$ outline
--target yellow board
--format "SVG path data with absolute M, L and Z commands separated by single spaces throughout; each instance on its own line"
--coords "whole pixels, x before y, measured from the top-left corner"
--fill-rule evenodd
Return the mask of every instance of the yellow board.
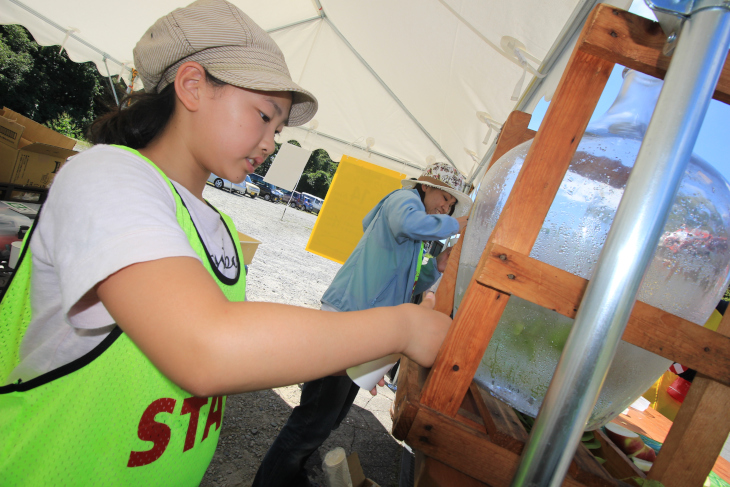
M 306 250 L 339 263 L 344 263 L 354 249 L 363 234 L 362 221 L 365 216 L 384 196 L 402 187 L 401 181 L 408 176 L 349 156 L 343 156 L 340 162 L 306 247 Z

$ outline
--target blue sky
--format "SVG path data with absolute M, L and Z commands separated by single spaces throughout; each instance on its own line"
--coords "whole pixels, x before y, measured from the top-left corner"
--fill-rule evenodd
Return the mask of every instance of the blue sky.
M 730 181 L 730 106 L 712 99 L 694 148 L 694 153 L 711 164 L 724 176 L 726 180 Z M 616 97 L 622 83 L 622 66 L 616 65 L 610 77 L 594 113 L 593 117 L 602 115 L 610 106 Z M 549 104 L 542 99 L 533 112 L 529 128 L 537 131 Z M 643 0 L 634 0 L 630 11 L 649 18 L 655 19 Z

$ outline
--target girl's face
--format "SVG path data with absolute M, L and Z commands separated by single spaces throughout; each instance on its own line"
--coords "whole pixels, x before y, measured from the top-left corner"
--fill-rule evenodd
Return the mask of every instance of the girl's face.
M 449 214 L 452 208 L 457 202 L 456 198 L 447 192 L 427 185 L 422 185 L 422 188 L 425 194 L 423 201 L 427 214 Z
M 270 92 L 251 90 L 227 85 L 210 90 L 204 94 L 205 100 L 202 104 L 196 126 L 197 137 L 196 158 L 206 170 L 233 182 L 240 183 L 262 163 L 275 149 L 274 136 L 282 130 L 288 118 L 292 102 L 291 92 Z

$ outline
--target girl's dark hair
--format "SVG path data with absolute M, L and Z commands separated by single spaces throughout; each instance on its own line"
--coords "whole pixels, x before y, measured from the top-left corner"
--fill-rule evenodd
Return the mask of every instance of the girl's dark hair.
M 96 119 L 90 127 L 88 133 L 88 140 L 94 144 L 115 144 L 122 145 L 135 149 L 145 148 L 167 125 L 174 111 L 176 98 L 174 85 L 170 84 L 159 93 L 138 92 L 126 95 L 112 111 Z M 206 73 L 206 79 L 214 86 L 221 87 L 227 84 Z
M 424 202 L 425 194 L 424 190 L 422 188 L 422 184 L 416 184 L 415 187 L 417 190 L 419 194 L 421 201 Z M 456 202 L 451 208 L 448 214 L 450 216 L 452 216 L 454 212 L 456 207 Z M 416 179 L 414 178 L 410 178 L 414 180 Z

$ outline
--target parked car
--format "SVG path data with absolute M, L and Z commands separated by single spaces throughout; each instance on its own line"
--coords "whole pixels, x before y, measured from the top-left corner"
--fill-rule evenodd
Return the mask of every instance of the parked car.
M 247 194 L 253 199 L 257 197 L 260 193 L 259 187 L 253 183 L 249 175 L 247 175 L 245 181 L 245 194 Z
M 248 194 L 251 198 L 255 198 L 259 195 L 260 189 L 254 184 L 250 180 L 248 176 L 244 182 L 239 184 L 217 176 L 211 173 L 207 181 L 213 184 L 217 188 L 223 190 L 227 190 L 233 194 L 242 194 L 240 195 Z
M 277 187 L 270 183 L 264 181 L 260 176 L 253 174 L 249 175 L 250 176 L 254 185 L 256 185 L 260 190 L 260 196 L 267 201 L 279 202 L 283 199 L 283 195 Z
M 258 182 L 264 182 L 264 180 L 263 176 L 260 175 L 255 173 L 251 173 L 253 174 L 249 174 L 248 176 L 252 181 L 255 185 Z
M 302 194 L 298 192 L 294 191 L 290 199 L 288 196 L 285 201 L 288 201 L 289 206 L 304 211 L 311 211 L 312 205 L 310 201 Z
M 320 211 L 323 203 L 323 199 L 308 193 L 302 193 L 310 202 L 312 207 L 311 211 L 317 215 Z

